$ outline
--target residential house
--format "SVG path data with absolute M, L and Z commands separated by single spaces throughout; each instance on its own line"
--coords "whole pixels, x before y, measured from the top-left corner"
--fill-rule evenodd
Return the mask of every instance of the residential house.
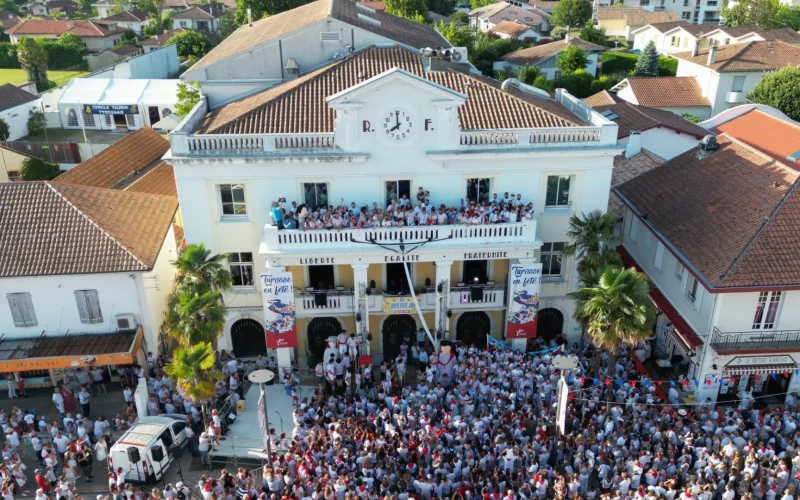
M 719 24 L 722 3 L 718 0 L 623 0 L 624 7 L 639 8 L 652 12 L 665 11 L 674 13 L 678 19 L 686 21 L 694 24 Z
M 21 181 L 21 172 L 22 162 L 31 156 L 16 150 L 0 145 L 0 163 L 2 167 L 0 170 L 0 183 L 7 182 Z
M 116 14 L 104 18 L 103 22 L 112 22 L 116 24 L 120 30 L 132 29 L 139 37 L 143 34 L 143 29 L 152 21 L 145 12 L 134 10 L 124 10 Z
M 22 37 L 37 38 L 57 38 L 66 33 L 73 33 L 79 37 L 88 51 L 93 52 L 100 52 L 118 45 L 121 41 L 123 30 L 117 29 L 115 25 L 105 26 L 92 20 L 65 20 L 61 19 L 41 20 L 26 19 L 5 32 L 10 38 L 12 43 L 18 43 Z
M 660 54 L 673 55 L 680 52 L 690 51 L 696 46 L 700 49 L 705 49 L 712 45 L 719 46 L 764 40 L 781 41 L 792 44 L 800 44 L 800 34 L 789 28 L 783 28 L 768 30 L 763 30 L 754 25 L 733 27 L 719 27 L 712 25 L 692 25 L 682 21 L 674 23 L 662 23 L 645 26 L 634 31 L 633 50 L 643 50 L 649 41 L 653 41 Z
M 504 1 L 500 1 L 474 10 L 469 13 L 469 20 L 471 28 L 487 33 L 495 30 L 496 26 L 503 22 L 512 22 L 518 24 L 524 25 L 533 29 L 540 34 L 549 33 L 550 29 L 549 20 L 551 16 L 547 13 L 530 6 L 521 7 Z
M 706 119 L 712 115 L 712 103 L 704 93 L 704 89 L 695 77 L 629 77 L 613 87 L 611 91 L 616 93 L 617 97 L 628 102 L 642 106 L 655 108 L 672 112 L 680 115 L 687 113 L 701 119 Z
M 27 12 L 31 15 L 39 17 L 42 16 L 50 16 L 59 13 L 69 16 L 79 12 L 80 10 L 78 3 L 73 0 L 45 0 L 43 1 L 32 1 L 25 4 L 27 8 Z
M 22 18 L 15 13 L 8 11 L 4 10 L 0 10 L 0 27 L 6 30 L 19 23 Z
M 92 7 L 97 10 L 99 19 L 104 19 L 113 15 L 117 9 L 121 7 L 125 10 L 133 9 L 135 6 L 128 2 L 122 2 L 118 3 L 116 0 L 100 0 L 92 4 Z
M 41 98 L 22 89 L 12 84 L 0 85 L 0 117 L 8 126 L 10 135 L 6 140 L 12 141 L 24 136 L 28 135 L 28 122 L 31 110 L 37 109 L 41 109 Z
M 633 156 L 644 149 L 666 161 L 696 146 L 699 141 L 709 132 L 699 125 L 690 122 L 670 111 L 655 108 L 636 105 L 622 99 L 617 95 L 604 90 L 582 100 L 605 117 L 618 125 L 618 141 L 627 148 L 626 155 Z
M 205 5 L 195 6 L 172 15 L 173 29 L 182 28 L 210 32 L 215 32 L 219 30 L 221 17 L 224 13 L 224 6 L 219 5 Z
M 773 395 L 781 400 L 788 394 L 800 390 L 800 337 L 800 263 L 796 249 L 800 243 L 800 234 L 796 229 L 800 216 L 800 173 L 797 153 L 800 149 L 800 124 L 764 106 L 743 106 L 725 111 L 703 125 L 718 134 L 714 140 L 682 154 L 613 189 L 625 205 L 622 245 L 618 249 L 626 266 L 634 266 L 646 274 L 653 285 L 650 295 L 659 311 L 653 344 L 654 357 L 670 371 L 671 380 L 683 376 L 695 402 L 739 400 L 746 391 L 762 397 Z
M 145 39 L 140 42 L 145 53 L 162 48 L 166 45 L 167 41 L 171 39 L 176 34 L 187 31 L 185 28 L 177 28 L 177 29 L 168 31 L 158 35 Z
M 632 32 L 638 28 L 651 24 L 658 23 L 673 22 L 677 20 L 677 16 L 674 12 L 664 11 L 650 11 L 640 8 L 618 7 L 601 7 L 596 10 L 597 27 L 605 29 L 607 36 L 617 37 L 621 37 L 627 40 L 633 40 Z
M 575 46 L 583 48 L 588 54 L 587 72 L 594 76 L 597 71 L 597 65 L 600 55 L 606 48 L 576 37 L 563 40 L 559 40 L 544 44 L 519 50 L 506 54 L 493 64 L 494 70 L 504 69 L 516 71 L 527 65 L 537 67 L 547 79 L 553 79 L 561 76 L 557 66 L 557 56 L 568 47 Z
M 163 0 L 163 4 L 162 7 L 167 10 L 174 12 L 180 12 L 188 9 L 194 6 L 203 5 L 205 0 Z M 216 2 L 224 5 L 226 9 L 236 10 L 236 0 L 223 0 L 220 2 Z
M 263 338 L 270 312 L 258 276 L 280 272 L 293 283 L 296 326 L 289 335 L 267 335 L 279 366 L 287 366 L 293 356 L 302 364 L 307 353 L 321 355 L 322 340 L 334 330 L 346 329 L 360 335 L 361 348 L 377 362 L 397 356 L 402 331 L 418 331 L 423 322 L 449 339 L 485 346 L 488 334 L 501 339 L 506 329 L 510 296 L 506 277 L 526 268 L 543 275 L 537 337 L 548 340 L 562 334 L 568 343 L 579 340 L 582 330 L 572 317 L 573 304 L 567 295 L 576 285 L 575 261 L 563 255 L 570 215 L 606 209 L 614 156 L 625 149 L 617 144 L 617 126 L 560 88 L 553 97 L 529 93 L 471 73 L 465 60 L 439 67 L 430 56 L 397 44 L 367 47 L 288 82 L 215 108 L 209 107 L 205 96 L 170 136 L 171 150 L 163 160 L 174 166 L 187 243 L 203 243 L 214 252 L 229 254 L 235 289 L 225 295 L 226 323 L 218 346 L 248 357 L 268 351 Z M 492 193 L 514 192 L 534 204 L 536 216 L 530 220 L 476 232 L 465 226 L 441 226 L 438 239 L 410 250 L 416 228 L 343 229 L 341 236 L 323 243 L 307 231 L 291 242 L 270 220 L 269 201 L 285 196 L 288 203 L 333 204 L 379 205 L 424 187 L 435 204 L 458 204 L 462 198 L 491 201 Z M 420 291 L 420 316 L 390 313 L 409 283 L 403 262 L 408 264 L 413 286 Z M 361 235 L 393 245 L 402 238 L 409 250 L 403 257 L 384 246 L 361 243 Z M 505 334 L 516 347 L 525 344 L 517 327 Z M 398 133 L 385 120 L 411 124 Z
M 204 93 L 213 107 L 272 87 L 284 81 L 302 76 L 346 55 L 374 45 L 398 44 L 418 51 L 425 48 L 451 48 L 450 43 L 433 28 L 347 0 L 317 0 L 291 10 L 243 25 L 216 46 L 181 76 L 183 80 L 200 81 Z M 466 49 L 457 49 L 460 60 L 466 60 Z
M 529 26 L 515 22 L 509 21 L 502 21 L 493 27 L 489 32 L 501 38 L 508 39 L 526 41 L 538 41 L 542 38 L 542 34 L 535 29 Z

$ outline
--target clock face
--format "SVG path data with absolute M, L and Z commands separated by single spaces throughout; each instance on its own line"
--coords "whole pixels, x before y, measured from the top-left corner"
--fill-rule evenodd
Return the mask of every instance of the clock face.
M 410 139 L 413 125 L 412 119 L 409 113 L 401 109 L 392 109 L 383 117 L 383 133 L 388 140 L 395 142 L 403 142 Z

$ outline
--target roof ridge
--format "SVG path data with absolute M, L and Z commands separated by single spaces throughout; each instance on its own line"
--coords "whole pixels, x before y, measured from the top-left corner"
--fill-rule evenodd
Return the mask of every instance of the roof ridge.
M 94 189 L 112 191 L 116 191 L 111 189 L 58 183 L 54 183 L 50 181 L 45 181 L 44 184 L 60 197 L 66 203 L 74 210 L 82 216 L 101 232 L 104 235 L 112 241 L 129 255 L 145 269 L 148 268 L 137 255 L 135 255 L 124 245 L 103 228 L 95 221 L 76 206 L 52 184 L 60 184 L 63 186 L 72 186 L 79 189 Z M 132 192 L 126 194 L 129 196 L 139 194 L 139 193 Z M 116 190 L 121 193 L 125 192 Z
M 716 71 L 726 68 L 731 63 L 738 59 L 740 55 L 751 47 L 757 42 L 755 41 L 751 41 L 740 45 L 744 45 L 734 54 L 730 57 L 715 70 Z M 728 47 L 732 47 L 739 44 L 729 45 Z
M 760 156 L 764 159 L 772 161 L 781 167 L 786 171 L 800 178 L 800 171 L 787 165 L 781 160 L 769 155 L 739 139 L 724 132 L 722 134 L 718 134 L 718 137 L 724 137 L 736 144 Z

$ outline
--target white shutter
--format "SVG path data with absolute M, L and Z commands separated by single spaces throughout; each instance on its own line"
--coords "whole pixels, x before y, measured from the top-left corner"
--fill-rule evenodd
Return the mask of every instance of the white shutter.
M 20 306 L 19 294 L 7 294 L 7 298 L 11 312 L 12 318 L 15 326 L 20 327 L 24 327 L 26 326 L 23 315 Z
M 103 319 L 99 301 L 99 298 L 97 290 L 86 290 L 86 300 L 88 307 L 90 318 L 90 323 L 102 323 Z
M 37 326 L 38 323 L 36 317 L 31 297 L 29 293 L 25 292 L 26 293 L 20 293 L 8 294 L 7 296 L 12 314 L 12 316 L 15 326 L 24 327 Z
M 75 297 L 81 323 L 90 323 L 90 317 L 86 297 L 86 292 L 78 290 L 74 292 Z
M 665 248 L 663 244 L 659 241 L 657 245 L 654 266 L 656 269 L 661 270 L 663 265 L 663 261 Z
M 652 234 L 648 229 L 645 233 L 645 244 L 647 248 L 650 248 L 652 243 Z
M 630 229 L 629 234 L 629 238 L 634 242 L 638 241 L 637 240 L 638 227 L 639 223 L 638 219 L 634 216 L 631 221 Z
M 701 309 L 703 297 L 705 290 L 702 284 L 698 282 L 697 287 L 695 295 L 695 300 L 693 305 L 694 309 L 699 311 Z
M 681 276 L 681 292 L 682 294 L 687 292 L 687 288 L 689 277 L 689 273 L 687 272 L 683 272 Z

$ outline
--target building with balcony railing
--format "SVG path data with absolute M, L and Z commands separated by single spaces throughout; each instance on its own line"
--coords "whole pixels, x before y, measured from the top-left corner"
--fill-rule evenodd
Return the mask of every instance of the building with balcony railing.
M 423 322 L 439 337 L 483 345 L 488 334 L 502 339 L 506 333 L 510 267 L 522 263 L 543 264 L 538 336 L 550 339 L 563 334 L 572 343 L 581 337 L 567 293 L 574 290 L 574 263 L 562 257 L 570 215 L 606 209 L 614 156 L 623 150 L 617 144 L 617 125 L 561 89 L 554 97 L 511 81 L 504 84 L 473 74 L 468 63 L 422 56 L 419 51 L 393 45 L 370 47 L 278 86 L 212 109 L 203 99 L 170 136 L 172 149 L 165 160 L 174 166 L 187 243 L 203 242 L 217 252 L 228 253 L 235 289 L 226 295 L 227 325 L 218 346 L 244 356 L 264 353 L 265 313 L 259 276 L 268 273 L 290 273 L 296 322 L 296 347 L 276 349 L 281 366 L 293 355 L 303 363 L 307 354 L 321 355 L 326 339 L 342 330 L 357 334 L 374 361 L 396 356 L 403 341 L 413 341 Z M 300 206 L 385 207 L 406 194 L 414 206 L 421 191 L 436 208 L 441 204 L 458 209 L 466 199 L 491 204 L 492 200 L 517 197 L 533 206 L 532 216 L 517 222 L 495 224 L 370 227 L 323 230 L 286 230 L 275 225 L 271 203 L 284 198 L 286 212 Z
M 661 366 L 672 366 L 672 376 L 685 375 L 698 401 L 737 399 L 748 390 L 756 395 L 784 397 L 787 392 L 800 391 L 800 263 L 795 250 L 800 238 L 797 231 L 789 230 L 800 218 L 800 163 L 800 125 L 773 108 L 757 105 L 745 105 L 725 112 L 700 125 L 719 135 L 710 147 L 697 147 L 614 189 L 626 205 L 622 244 L 618 249 L 627 265 L 634 266 L 648 275 L 654 285 L 650 296 L 660 312 L 654 333 L 654 353 Z

